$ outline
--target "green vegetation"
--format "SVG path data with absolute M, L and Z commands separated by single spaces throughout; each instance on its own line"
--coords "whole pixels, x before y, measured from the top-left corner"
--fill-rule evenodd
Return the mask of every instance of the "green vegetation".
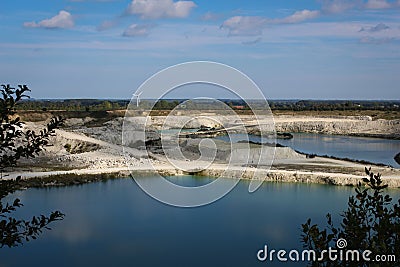
M 68 143 L 64 145 L 64 149 L 65 148 L 67 152 L 70 152 L 72 147 L 71 144 Z
M 27 121 L 42 121 L 50 118 L 54 116 L 61 116 L 65 118 L 78 118 L 90 117 L 97 118 L 87 125 L 89 127 L 97 126 L 114 117 L 123 116 L 129 102 L 128 100 L 107 100 L 85 99 L 68 99 L 64 100 L 22 100 L 17 109 L 21 118 Z M 334 100 L 268 100 L 269 104 L 274 115 L 293 115 L 316 116 L 369 116 L 373 119 L 400 119 L 400 101 L 358 101 L 354 100 L 350 101 Z M 176 106 L 185 102 L 183 106 L 186 110 L 212 110 L 217 108 L 214 101 L 209 103 L 203 102 L 199 105 L 194 101 L 167 99 L 162 99 L 154 103 L 154 100 L 140 100 L 140 108 L 150 109 L 154 105 L 151 114 L 153 116 L 163 116 L 168 115 L 170 110 L 174 109 Z M 239 115 L 253 115 L 247 104 L 243 100 L 221 99 L 224 103 L 232 109 Z M 265 105 L 261 102 L 251 101 L 252 108 L 265 110 Z M 220 109 L 223 105 L 218 105 Z
M 45 188 L 54 187 L 77 186 L 84 185 L 84 184 L 96 182 L 106 182 L 110 180 L 117 179 L 130 179 L 127 172 L 120 172 L 118 173 L 107 173 L 99 175 L 100 174 L 89 174 L 81 175 L 72 173 L 59 175 L 55 175 L 43 177 L 36 177 L 28 179 L 22 179 L 17 183 L 13 183 L 14 190 L 24 190 L 27 188 Z
M 25 99 L 19 103 L 17 110 L 43 111 L 84 111 L 88 112 L 93 111 L 97 111 L 114 110 L 125 109 L 130 101 L 124 100 L 107 100 L 85 99 L 76 99 L 54 100 L 30 100 Z
M 400 101 L 396 100 L 390 101 L 345 100 L 344 100 L 268 100 L 271 110 L 292 111 L 363 111 L 367 110 L 382 111 L 400 111 Z M 45 111 L 85 111 L 87 112 L 94 111 L 117 110 L 126 109 L 130 100 L 107 100 L 85 99 L 66 99 L 64 100 L 22 100 L 18 106 L 18 110 Z M 186 100 L 182 99 L 178 100 L 172 99 L 163 99 L 157 101 L 154 106 L 154 110 L 170 110 Z M 241 100 L 221 99 L 221 101 L 234 109 L 241 110 L 245 110 L 249 108 L 247 104 Z M 142 100 L 140 106 L 150 106 L 151 101 L 147 100 Z M 256 100 L 252 105 L 257 106 Z M 190 101 L 184 104 L 191 105 Z M 201 106 L 206 106 L 203 102 Z
M 400 101 L 378 101 L 356 100 L 348 101 L 350 100 L 304 100 L 296 101 L 274 100 L 270 101 L 270 105 L 271 109 L 276 110 L 306 111 L 337 111 L 360 110 L 373 110 L 396 111 L 400 111 Z
M 8 85 L 2 85 L 0 103 L 0 170 L 1 174 L 0 181 L 0 247 L 6 246 L 11 247 L 16 246 L 32 239 L 36 239 L 43 229 L 49 229 L 48 226 L 51 222 L 63 219 L 64 215 L 58 211 L 53 212 L 48 216 L 41 215 L 35 216 L 29 221 L 15 219 L 10 214 L 22 205 L 19 199 L 15 199 L 12 204 L 1 202 L 2 199 L 19 188 L 21 177 L 19 177 L 15 180 L 3 180 L 3 173 L 7 168 L 15 166 L 21 158 L 33 158 L 49 144 L 49 137 L 54 135 L 54 131 L 62 122 L 62 118 L 54 118 L 48 123 L 46 128 L 37 133 L 31 130 L 23 131 L 22 128 L 23 124 L 20 120 L 20 118 L 15 116 L 16 112 L 16 105 L 24 98 L 29 98 L 25 93 L 30 91 L 27 86 L 20 85 L 18 89 L 13 88 Z
M 175 108 L 175 107 L 179 105 L 179 101 L 175 100 L 171 101 L 164 100 L 160 100 L 156 102 L 154 106 L 154 109 L 159 110 L 171 110 Z
M 321 261 L 311 263 L 311 266 L 400 266 L 400 198 L 397 204 L 392 204 L 392 199 L 388 194 L 384 195 L 383 190 L 388 186 L 383 184 L 380 174 L 374 174 L 370 169 L 364 168 L 369 178 L 363 178 L 363 182 L 367 187 L 363 186 L 360 182 L 355 190 L 356 195 L 349 198 L 347 210 L 341 214 L 342 222 L 338 228 L 334 226 L 331 215 L 327 213 L 327 228 L 323 230 L 315 224 L 311 225 L 311 219 L 308 219 L 306 223 L 302 225 L 302 241 L 304 249 L 313 250 L 319 255 L 330 247 L 335 248 L 337 240 L 344 238 L 347 242 L 346 250 L 354 250 L 359 251 L 360 255 L 366 250 L 370 250 L 372 253 L 370 259 L 374 255 L 395 255 L 397 261 L 393 262 L 380 262 L 376 265 L 370 262 L 363 262 L 362 258 L 358 261 L 330 261 L 327 256 Z
M 80 142 L 80 143 L 73 145 L 72 145 L 68 143 L 64 145 L 64 147 L 68 153 L 75 154 L 83 153 L 93 151 L 98 149 L 100 145 L 96 144 L 87 142 Z

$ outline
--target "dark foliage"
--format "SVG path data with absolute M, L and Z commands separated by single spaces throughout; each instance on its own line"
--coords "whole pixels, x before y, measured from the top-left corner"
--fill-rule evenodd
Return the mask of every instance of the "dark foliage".
M 273 100 L 269 101 L 272 110 L 280 110 L 303 111 L 334 111 L 357 110 L 371 110 L 394 111 L 400 111 L 400 101 L 378 101 L 356 100 L 298 100 L 300 101 L 292 100 Z
M 341 214 L 342 220 L 340 227 L 336 228 L 333 223 L 331 215 L 327 213 L 327 228 L 322 229 L 316 224 L 312 225 L 310 218 L 302 227 L 302 242 L 305 249 L 315 250 L 318 254 L 329 247 L 335 248 L 337 240 L 342 238 L 347 241 L 346 250 L 357 250 L 361 253 L 366 250 L 372 251 L 372 255 L 395 255 L 397 261 L 393 262 L 380 262 L 376 265 L 372 262 L 363 262 L 361 257 L 360 261 L 330 261 L 328 258 L 322 261 L 312 262 L 309 266 L 400 266 L 400 202 L 393 204 L 392 199 L 388 194 L 384 194 L 383 190 L 388 186 L 383 183 L 380 173 L 374 174 L 370 169 L 364 168 L 368 177 L 363 179 L 363 185 L 361 181 L 355 189 L 356 195 L 349 197 L 348 206 L 347 210 Z
M 19 199 L 15 199 L 12 204 L 6 203 L 4 206 L 0 201 L 0 247 L 6 246 L 10 247 L 17 246 L 25 241 L 29 241 L 31 239 L 37 239 L 40 233 L 42 233 L 43 229 L 50 229 L 48 226 L 50 223 L 61 219 L 65 216 L 61 212 L 57 211 L 51 213 L 49 217 L 42 215 L 38 216 L 34 216 L 31 220 L 19 220 L 8 215 L 24 204 L 21 204 Z
M 379 101 L 357 100 L 269 100 L 269 105 L 272 110 L 290 111 L 356 111 L 367 110 L 382 111 L 386 112 L 391 111 L 400 111 L 400 101 L 396 100 L 383 100 Z M 88 112 L 95 111 L 124 110 L 127 108 L 130 101 L 125 99 L 75 99 L 53 100 L 37 100 L 23 99 L 17 108 L 20 110 L 39 111 L 84 111 Z M 163 99 L 157 101 L 152 110 L 171 110 L 181 103 L 190 104 L 186 101 L 189 99 Z M 244 111 L 249 109 L 248 105 L 244 100 L 234 99 L 218 99 L 234 110 Z M 252 103 L 252 108 L 262 108 L 266 104 L 262 101 L 259 103 L 256 101 Z M 151 100 L 143 100 L 141 106 L 151 107 Z M 208 108 L 212 109 L 216 105 L 212 105 Z M 204 103 L 200 106 L 205 107 Z
M 25 241 L 32 239 L 36 239 L 43 229 L 49 229 L 48 225 L 54 221 L 63 219 L 64 215 L 58 211 L 53 212 L 48 216 L 41 215 L 35 216 L 29 221 L 19 220 L 11 216 L 11 213 L 23 205 L 18 198 L 11 204 L 7 203 L 3 204 L 2 199 L 19 188 L 20 176 L 15 180 L 3 180 L 3 173 L 7 168 L 15 166 L 20 158 L 32 158 L 38 155 L 49 143 L 49 137 L 55 134 L 54 131 L 62 122 L 62 118 L 58 117 L 51 119 L 46 128 L 37 133 L 31 130 L 24 131 L 22 128 L 23 124 L 15 113 L 16 105 L 24 98 L 30 98 L 24 94 L 30 91 L 26 85 L 19 85 L 17 89 L 13 88 L 9 85 L 2 85 L 0 103 L 0 170 L 1 174 L 0 181 L 0 247 L 6 246 L 10 247 L 17 246 Z
M 17 108 L 18 110 L 51 111 L 86 111 L 84 112 L 98 111 L 117 110 L 126 109 L 129 103 L 129 100 L 107 100 L 85 99 L 76 99 L 54 100 L 32 100 L 22 100 Z

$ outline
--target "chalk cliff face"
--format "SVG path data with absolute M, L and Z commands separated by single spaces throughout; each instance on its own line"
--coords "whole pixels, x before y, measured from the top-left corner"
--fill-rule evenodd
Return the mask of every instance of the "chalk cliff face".
M 400 120 L 377 120 L 375 121 L 362 119 L 348 118 L 318 118 L 310 119 L 310 117 L 304 118 L 294 118 L 290 119 L 277 117 L 275 121 L 276 132 L 307 132 L 314 133 L 335 134 L 348 135 L 371 136 L 400 139 Z
M 292 116 L 284 116 L 274 116 L 276 132 L 303 132 L 346 135 L 371 136 L 400 139 L 400 120 L 373 120 L 368 116 L 351 116 L 347 117 L 335 116 L 330 117 Z M 233 126 L 243 123 L 246 125 L 271 124 L 271 118 L 260 118 L 256 122 L 252 116 L 240 116 L 240 121 L 236 121 L 237 117 L 222 116 L 214 115 L 211 120 L 207 121 L 206 119 L 190 121 L 190 125 L 184 125 L 188 128 L 198 128 L 202 125 L 219 128 L 222 124 L 226 127 Z M 173 128 L 182 128 L 181 120 L 186 119 L 183 117 L 173 117 L 168 119 L 167 125 L 160 123 L 166 118 L 160 117 L 153 117 L 152 122 L 153 126 L 161 125 Z M 217 122 L 221 123 L 219 126 Z
M 278 116 L 274 116 L 275 128 L 278 133 L 302 132 L 331 134 L 348 135 L 367 136 L 400 139 L 400 120 L 372 120 L 370 116 L 347 117 L 334 116 L 330 117 L 293 116 L 283 115 Z M 256 135 L 260 133 L 257 125 L 269 125 L 273 126 L 271 118 L 261 118 L 257 121 L 251 116 L 221 116 L 214 114 L 210 114 L 200 118 L 192 119 L 187 116 L 172 116 L 168 117 L 162 116 L 155 116 L 149 117 L 146 122 L 146 117 L 133 117 L 128 119 L 137 121 L 137 125 L 146 123 L 146 129 L 159 130 L 173 128 L 171 129 L 192 128 L 199 128 L 203 126 L 219 129 L 220 128 L 234 127 L 240 125 L 255 126 L 253 127 L 247 127 L 247 131 Z M 72 120 L 68 121 L 70 127 L 76 127 L 79 131 L 99 139 L 116 144 L 121 144 L 121 137 L 122 123 L 124 118 L 120 117 L 104 123 L 102 127 L 95 127 L 87 128 Z

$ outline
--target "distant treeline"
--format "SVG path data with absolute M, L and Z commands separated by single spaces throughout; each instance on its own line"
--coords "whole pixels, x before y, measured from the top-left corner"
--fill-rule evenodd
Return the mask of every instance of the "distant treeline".
M 337 111 L 352 110 L 379 110 L 386 111 L 390 110 L 399 111 L 400 109 L 400 101 L 374 101 L 338 100 L 304 100 L 294 101 L 274 100 L 269 102 L 271 109 L 276 110 L 282 110 L 305 111 L 332 111 L 339 110 Z
M 107 100 L 85 99 L 67 99 L 65 100 L 26 100 L 22 102 L 18 105 L 17 109 L 22 110 L 31 110 L 40 111 L 38 110 L 47 111 L 55 110 L 78 111 L 100 111 L 111 110 L 126 109 L 129 102 L 128 100 Z
M 369 101 L 363 100 L 359 101 L 353 100 L 268 100 L 271 110 L 309 111 L 327 111 L 362 110 L 367 110 L 400 111 L 400 100 L 386 101 Z M 20 103 L 17 108 L 21 110 L 49 111 L 54 110 L 79 111 L 94 111 L 115 110 L 126 109 L 129 103 L 129 100 L 107 100 L 85 99 L 67 99 L 65 100 L 27 100 Z M 170 110 L 174 108 L 178 105 L 184 102 L 185 106 L 196 105 L 190 101 L 170 99 L 160 100 L 156 102 L 153 109 L 158 110 Z M 231 108 L 238 110 L 245 110 L 249 108 L 247 104 L 241 100 L 220 99 Z M 141 100 L 139 106 L 151 108 L 153 101 Z M 208 108 L 212 109 L 213 104 L 211 102 Z M 201 105 L 204 107 L 204 103 Z

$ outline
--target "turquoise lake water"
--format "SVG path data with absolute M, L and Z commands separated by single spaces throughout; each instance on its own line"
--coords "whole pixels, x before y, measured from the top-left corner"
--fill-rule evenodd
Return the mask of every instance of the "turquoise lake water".
M 161 203 L 146 195 L 131 178 L 69 187 L 33 189 L 17 192 L 6 199 L 10 201 L 17 196 L 26 205 L 18 210 L 14 215 L 27 219 L 34 215 L 46 214 L 59 209 L 67 215 L 63 221 L 52 224 L 52 231 L 47 231 L 37 240 L 12 249 L 4 248 L 0 250 L 0 267 L 25 266 L 192 266 L 276 266 L 278 262 L 271 263 L 259 262 L 256 258 L 256 252 L 266 244 L 273 249 L 301 249 L 300 236 L 300 226 L 310 217 L 316 223 L 325 225 L 325 216 L 327 212 L 332 213 L 338 225 L 341 211 L 345 209 L 348 198 L 354 192 L 354 188 L 323 185 L 280 183 L 265 183 L 253 194 L 248 193 L 248 182 L 242 181 L 227 196 L 216 202 L 206 206 L 189 209 L 172 207 Z M 276 140 L 282 144 L 306 153 L 364 160 L 400 167 L 393 159 L 394 155 L 400 151 L 400 141 L 383 139 L 295 133 L 292 140 Z M 186 186 L 197 186 L 210 182 L 213 178 L 186 176 L 167 178 L 172 182 Z M 231 141 L 236 142 L 245 139 L 243 135 L 233 135 Z M 400 190 L 389 190 L 396 200 L 400 197 Z M 285 266 L 304 266 L 304 263 L 286 263 Z M 258 137 L 250 135 L 250 140 L 259 141 Z M 226 140 L 227 136 L 217 137 Z
M 300 226 L 310 217 L 317 223 L 325 223 L 325 214 L 330 211 L 338 223 L 340 211 L 346 208 L 347 199 L 353 192 L 354 188 L 322 185 L 283 183 L 265 183 L 253 194 L 248 193 L 248 182 L 242 181 L 226 196 L 218 201 L 209 205 L 192 209 L 172 207 L 161 203 L 147 196 L 132 179 L 120 179 L 77 186 L 42 189 L 30 189 L 18 192 L 8 197 L 8 201 L 18 196 L 25 206 L 18 210 L 16 216 L 29 219 L 32 215 L 47 214 L 54 210 L 60 210 L 66 214 L 65 220 L 50 225 L 54 229 L 45 232 L 38 240 L 27 243 L 20 247 L 10 249 L 4 248 L 0 250 L 0 266 L 108 266 L 196 266 L 275 266 L 277 262 L 272 263 L 259 262 L 256 258 L 256 252 L 266 244 L 271 248 L 282 249 L 300 249 Z M 211 178 L 188 177 L 170 177 L 170 181 L 184 180 L 187 187 L 209 182 Z M 391 190 L 396 199 L 400 197 L 400 190 Z M 296 266 L 306 265 L 302 263 Z

